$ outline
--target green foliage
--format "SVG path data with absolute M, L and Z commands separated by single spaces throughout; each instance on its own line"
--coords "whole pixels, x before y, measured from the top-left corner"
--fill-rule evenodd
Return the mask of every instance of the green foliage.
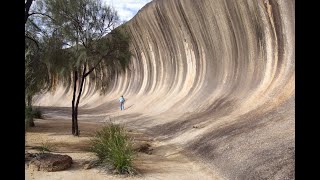
M 130 39 L 123 25 L 115 29 L 113 28 L 119 24 L 119 18 L 116 11 L 111 7 L 103 4 L 101 0 L 58 0 L 54 1 L 48 0 L 40 0 L 34 2 L 29 13 L 37 12 L 28 18 L 25 26 L 26 38 L 26 46 L 25 50 L 26 68 L 25 80 L 26 98 L 32 99 L 35 94 L 51 89 L 53 92 L 58 84 L 62 84 L 68 91 L 73 83 L 73 77 L 74 71 L 78 71 L 79 77 L 83 72 L 83 68 L 87 66 L 87 71 L 92 68 L 96 68 L 89 74 L 90 82 L 89 86 L 93 85 L 97 89 L 105 91 L 109 82 L 113 79 L 115 74 L 123 72 L 128 67 L 131 54 L 129 48 Z
M 130 37 L 126 31 L 125 32 L 124 26 L 116 28 L 109 34 L 104 38 L 97 41 L 93 44 L 94 51 L 97 54 L 92 54 L 91 57 L 96 58 L 103 58 L 102 63 L 101 61 L 101 66 L 97 66 L 96 71 L 89 76 L 93 81 L 89 82 L 91 83 L 95 82 L 94 84 L 96 88 L 101 90 L 102 93 L 105 93 L 105 91 L 108 87 L 109 82 L 114 78 L 114 76 L 125 71 L 128 67 L 130 62 L 131 54 L 129 45 L 130 43 Z
M 122 174 L 126 173 L 133 174 L 134 172 L 132 165 L 133 155 L 134 157 L 134 152 L 132 148 L 132 143 L 126 132 L 122 126 L 110 123 L 101 129 L 103 130 L 98 131 L 95 136 L 92 140 L 91 150 L 96 154 L 99 159 L 100 163 L 113 167 L 118 173 Z
M 49 78 L 48 69 L 46 64 L 43 58 L 44 50 L 48 48 L 47 44 L 44 40 L 48 35 L 44 27 L 46 25 L 45 21 L 41 21 L 43 16 L 38 14 L 40 9 L 35 9 L 35 4 L 37 1 L 32 4 L 29 14 L 33 15 L 29 16 L 25 24 L 25 91 L 26 101 L 28 101 L 28 106 L 32 105 L 31 104 L 32 97 L 36 94 L 43 91 L 48 90 L 49 86 Z M 46 13 L 40 12 L 44 14 Z
M 73 83 L 73 72 L 77 71 L 80 77 L 83 73 L 84 67 L 87 67 L 86 72 L 94 68 L 89 75 L 89 86 L 95 86 L 96 89 L 104 91 L 107 87 L 108 83 L 112 80 L 115 74 L 123 72 L 128 65 L 131 55 L 129 48 L 130 39 L 124 28 L 118 27 L 117 29 L 113 29 L 118 23 L 119 18 L 116 11 L 109 6 L 103 5 L 100 0 L 58 0 L 54 1 L 48 0 L 42 0 L 40 8 L 55 20 L 48 26 L 52 33 L 52 37 L 47 40 L 50 48 L 46 52 L 46 61 L 49 65 L 49 72 L 57 81 L 62 82 L 65 87 L 69 88 Z
M 47 89 L 48 85 L 48 81 L 49 79 L 48 74 L 47 67 L 41 59 L 39 50 L 36 49 L 30 45 L 31 46 L 26 46 L 25 51 L 25 93 L 26 101 L 31 101 L 33 96 L 37 93 L 38 93 Z
M 128 66 L 131 55 L 129 45 L 130 39 L 124 27 L 119 27 L 114 29 L 118 24 L 119 19 L 116 11 L 112 8 L 103 4 L 101 0 L 38 0 L 34 9 L 42 14 L 41 18 L 30 18 L 26 24 L 28 28 L 28 33 L 33 35 L 32 37 L 42 44 L 39 53 L 33 53 L 38 58 L 30 58 L 30 60 L 38 59 L 45 63 L 47 68 L 45 71 L 41 71 L 44 79 L 47 84 L 43 83 L 42 79 L 34 80 L 34 75 L 30 76 L 30 82 L 34 82 L 35 85 L 39 85 L 39 88 L 30 88 L 35 91 L 26 91 L 26 98 L 30 107 L 33 95 L 43 89 L 44 85 L 53 91 L 56 89 L 57 85 L 63 85 L 67 92 L 73 84 L 74 86 L 74 91 L 78 90 L 76 105 L 79 101 L 82 93 L 81 88 L 76 86 L 83 86 L 82 82 L 88 77 L 90 78 L 89 83 L 90 88 L 100 90 L 105 94 L 109 82 L 113 79 L 116 74 L 124 72 Z M 26 50 L 26 57 L 29 57 L 32 51 Z M 33 68 L 29 68 L 27 72 L 34 72 Z M 30 65 L 26 60 L 26 66 Z M 77 113 L 73 119 L 76 119 Z M 78 122 L 76 120 L 73 126 Z
M 50 87 L 49 85 L 50 90 L 54 90 L 58 84 L 57 82 L 58 82 L 65 86 L 67 92 L 70 87 L 72 81 L 71 77 L 72 71 L 72 64 L 70 60 L 71 59 L 72 59 L 73 54 L 71 53 L 69 49 L 65 49 L 64 46 L 63 37 L 62 32 L 61 32 L 57 30 L 49 36 L 44 38 L 45 43 L 48 48 L 44 49 L 43 58 L 43 60 L 46 64 L 48 68 L 48 72 L 50 77 Z

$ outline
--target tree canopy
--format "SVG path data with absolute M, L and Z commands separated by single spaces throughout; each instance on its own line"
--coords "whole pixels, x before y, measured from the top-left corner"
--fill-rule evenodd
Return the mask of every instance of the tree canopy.
M 72 134 L 79 135 L 77 119 L 78 107 L 82 93 L 85 80 L 89 77 L 89 87 L 104 92 L 115 74 L 123 72 L 128 65 L 131 55 L 129 45 L 130 39 L 123 25 L 117 28 L 114 28 L 119 25 L 119 19 L 116 11 L 109 6 L 105 5 L 99 0 L 39 0 L 31 12 L 28 15 L 30 20 L 26 22 L 31 25 L 27 33 L 32 32 L 33 37 L 29 37 L 30 40 L 35 40 L 39 46 L 42 42 L 44 47 L 39 54 L 41 61 L 46 64 L 50 84 L 49 89 L 54 90 L 57 85 L 63 85 L 68 90 L 73 86 L 72 113 Z M 35 18 L 30 18 L 33 14 Z M 26 37 L 29 36 L 26 32 Z

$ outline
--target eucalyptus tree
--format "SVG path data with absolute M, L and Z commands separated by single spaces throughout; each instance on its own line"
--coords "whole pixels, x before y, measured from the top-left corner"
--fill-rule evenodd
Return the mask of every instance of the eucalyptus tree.
M 47 58 L 52 66 L 55 70 L 50 71 L 52 75 L 57 78 L 59 82 L 63 82 L 66 87 L 73 86 L 72 111 L 72 135 L 79 136 L 78 119 L 78 109 L 85 81 L 90 76 L 89 86 L 93 86 L 97 89 L 103 91 L 115 74 L 123 72 L 128 65 L 131 54 L 129 48 L 129 37 L 123 28 L 119 27 L 115 29 L 119 19 L 116 11 L 110 7 L 102 4 L 101 0 L 44 0 L 45 8 L 43 8 L 47 15 L 54 19 L 47 28 L 51 28 L 58 34 L 60 45 L 60 50 L 65 52 L 64 58 L 58 58 L 59 53 L 51 53 L 56 57 Z

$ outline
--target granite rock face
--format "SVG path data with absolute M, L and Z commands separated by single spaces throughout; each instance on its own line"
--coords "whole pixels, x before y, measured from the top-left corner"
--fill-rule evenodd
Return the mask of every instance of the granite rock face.
M 110 86 L 106 95 L 101 95 L 87 84 L 81 102 L 82 108 L 92 108 L 107 114 L 114 114 L 119 111 L 117 100 L 121 94 L 127 99 L 122 115 L 133 125 L 146 128 L 150 133 L 171 143 L 178 144 L 202 159 L 207 164 L 217 169 L 229 179 L 294 179 L 295 133 L 295 54 L 294 50 L 295 44 L 295 0 L 154 0 L 141 9 L 137 15 L 127 23 L 127 30 L 132 38 L 131 46 L 133 55 L 130 67 L 125 73 L 117 76 Z M 46 94 L 39 96 L 36 102 L 41 105 L 60 106 L 70 106 L 72 94 L 60 87 L 55 94 Z

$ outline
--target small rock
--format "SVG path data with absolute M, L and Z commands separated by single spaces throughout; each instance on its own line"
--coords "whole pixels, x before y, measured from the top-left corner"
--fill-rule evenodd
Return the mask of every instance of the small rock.
M 83 166 L 91 162 L 87 160 L 82 162 L 81 161 L 80 165 Z
M 36 158 L 36 154 L 28 153 L 29 152 L 25 153 L 25 161 L 29 161 L 33 159 L 35 156 Z
M 94 161 L 92 161 L 84 165 L 84 169 L 87 169 L 85 170 L 93 168 L 96 164 L 96 162 Z
M 148 154 L 152 154 L 152 150 L 154 149 L 152 149 L 150 144 L 146 143 L 144 143 L 136 145 L 133 149 L 134 149 L 134 151 L 140 152 Z
M 84 166 L 84 170 L 85 168 L 86 170 L 91 168 L 90 164 L 85 164 Z
M 114 174 L 119 174 L 118 170 L 115 169 L 111 172 Z

